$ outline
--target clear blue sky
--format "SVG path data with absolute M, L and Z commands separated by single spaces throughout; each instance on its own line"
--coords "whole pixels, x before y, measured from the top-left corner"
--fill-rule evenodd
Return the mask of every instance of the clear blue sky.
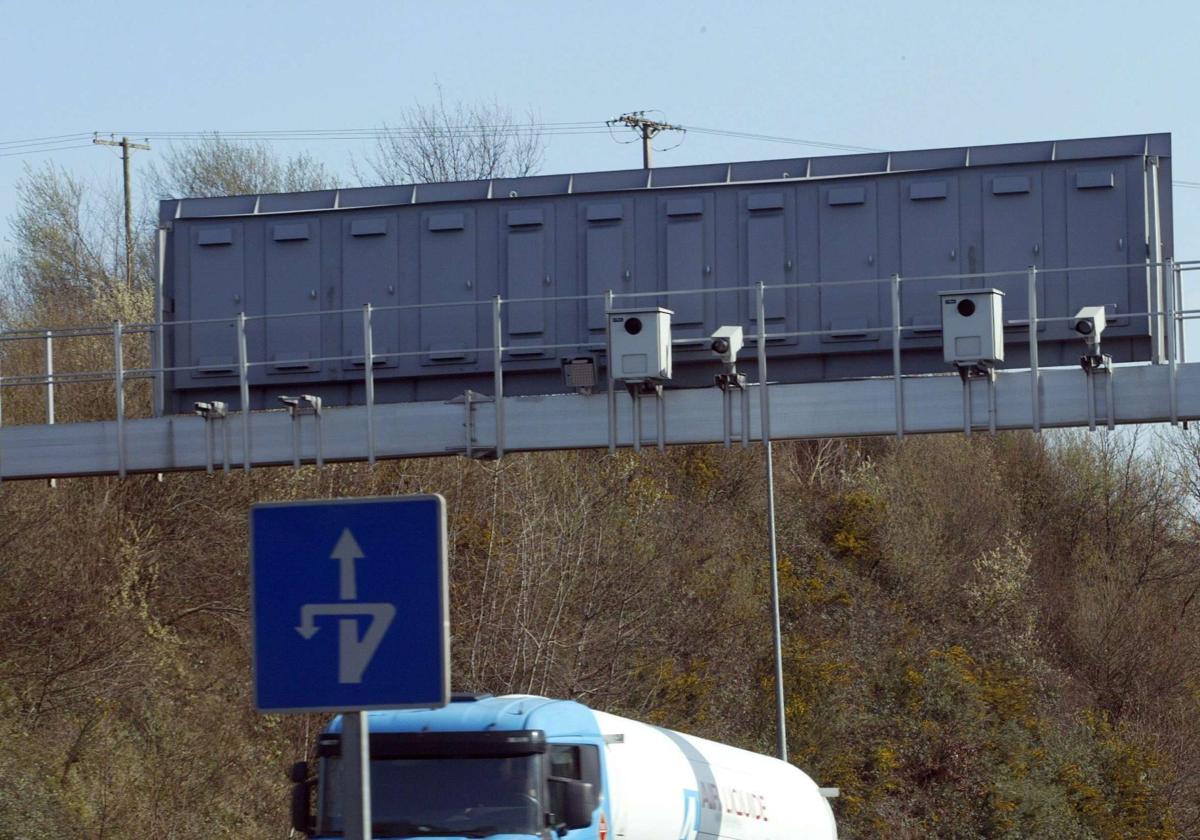
M 1165 2 L 836 2 L 544 2 L 250 2 L 45 2 L 0 0 L 0 68 L 4 81 L 0 141 L 84 131 L 213 130 L 372 127 L 391 120 L 406 106 L 433 99 L 438 81 L 450 99 L 495 99 L 519 112 L 532 109 L 546 122 L 603 120 L 626 110 L 658 108 L 673 122 L 890 149 L 900 149 L 1164 131 L 1174 132 L 1175 178 L 1200 182 L 1200 2 Z M 9 218 L 22 165 L 51 159 L 75 173 L 117 184 L 120 168 L 116 150 L 90 147 L 44 155 L 0 158 L 0 217 Z M 638 167 L 638 146 L 614 144 L 607 136 L 551 137 L 546 172 Z M 692 134 L 680 148 L 657 156 L 658 165 L 799 156 L 818 150 Z M 1178 256 L 1200 258 L 1200 189 L 1175 189 Z M 327 143 L 310 148 L 341 171 L 365 144 Z M 158 152 L 139 154 L 139 165 Z

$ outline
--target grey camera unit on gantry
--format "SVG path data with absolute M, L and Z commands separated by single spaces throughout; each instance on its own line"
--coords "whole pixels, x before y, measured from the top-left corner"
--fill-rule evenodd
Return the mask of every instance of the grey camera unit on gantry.
M 744 335 L 743 328 L 739 325 L 733 326 L 720 326 L 712 335 L 710 341 L 710 350 L 715 355 L 725 364 L 731 366 L 736 364 L 738 354 L 744 345 Z
M 940 292 L 944 362 L 963 368 L 991 369 L 1004 360 L 1003 299 L 1004 293 L 998 289 L 987 289 L 946 291 Z
M 1099 348 L 1101 336 L 1106 327 L 1106 308 L 1102 306 L 1084 306 L 1078 311 L 1072 324 L 1072 329 L 1077 333 L 1082 336 L 1086 344 L 1091 348 Z
M 634 309 L 610 310 L 608 315 L 611 362 L 611 376 L 614 380 L 630 383 L 660 384 L 672 378 L 671 320 L 672 311 L 664 308 Z

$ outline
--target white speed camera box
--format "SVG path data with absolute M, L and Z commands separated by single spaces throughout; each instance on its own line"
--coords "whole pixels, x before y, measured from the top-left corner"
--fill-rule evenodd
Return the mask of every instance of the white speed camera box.
M 658 382 L 670 380 L 672 375 L 671 326 L 672 311 L 663 308 L 612 310 L 608 312 L 608 329 L 612 378 L 618 381 L 635 382 Z
M 1003 292 L 997 289 L 946 291 L 940 292 L 944 357 L 945 363 L 957 365 L 993 365 L 1004 360 L 1003 305 Z

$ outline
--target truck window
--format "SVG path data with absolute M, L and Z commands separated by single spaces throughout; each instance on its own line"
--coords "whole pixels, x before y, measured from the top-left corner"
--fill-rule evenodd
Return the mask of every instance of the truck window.
M 431 835 L 482 836 L 488 834 L 532 834 L 541 829 L 538 795 L 539 756 L 491 757 L 464 757 L 371 759 L 372 831 L 379 837 L 400 834 L 407 836 Z M 323 834 L 341 835 L 343 828 L 342 763 L 340 758 L 324 758 L 319 830 Z
M 548 751 L 548 776 L 552 778 L 563 778 L 590 782 L 598 795 L 601 789 L 601 779 L 598 748 L 593 745 L 579 745 L 551 744 Z
M 553 744 L 549 746 L 546 761 L 547 777 L 591 782 L 598 800 L 601 792 L 601 779 L 598 747 L 591 745 L 575 745 Z M 549 802 L 549 811 L 558 815 L 565 813 L 564 804 L 559 798 L 562 790 L 550 785 Z

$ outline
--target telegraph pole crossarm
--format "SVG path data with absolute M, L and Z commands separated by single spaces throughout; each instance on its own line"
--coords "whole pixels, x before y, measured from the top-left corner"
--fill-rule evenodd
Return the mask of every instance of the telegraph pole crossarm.
M 133 281 L 133 241 L 131 185 L 131 166 L 130 159 L 132 150 L 144 150 L 149 151 L 152 147 L 147 143 L 134 143 L 127 137 L 123 137 L 119 140 L 114 139 L 105 139 L 95 135 L 92 142 L 97 145 L 115 146 L 122 149 L 124 200 L 126 282 L 127 287 L 132 287 Z
M 649 119 L 645 115 L 645 111 L 628 112 L 606 122 L 608 126 L 619 125 L 624 125 L 634 130 L 641 137 L 643 148 L 643 169 L 650 169 L 652 165 L 652 150 L 651 141 L 657 135 L 665 131 L 687 131 L 682 126 L 674 125 Z

